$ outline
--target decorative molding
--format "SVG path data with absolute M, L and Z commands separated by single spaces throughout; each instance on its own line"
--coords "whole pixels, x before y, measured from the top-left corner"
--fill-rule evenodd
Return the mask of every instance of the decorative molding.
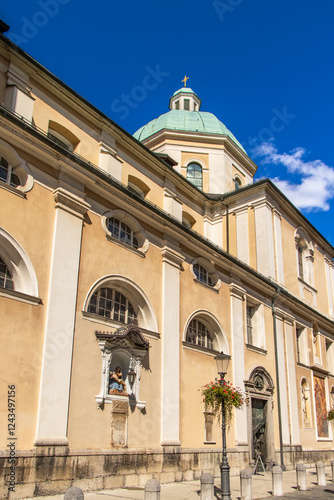
M 230 283 L 232 284 L 229 284 L 230 294 L 231 297 L 234 297 L 244 301 L 245 299 L 246 290 L 239 286 L 234 283 Z
M 201 346 L 196 345 L 186 341 L 182 341 L 182 343 L 183 347 L 203 353 L 211 356 L 215 356 L 220 353 L 220 351 L 214 350 L 209 349 Z
M 84 216 L 91 207 L 91 206 L 82 199 L 66 190 L 62 188 L 57 188 L 53 193 L 54 198 L 56 203 L 56 209 L 61 209 L 83 220 Z
M 246 343 L 246 347 L 247 349 L 258 353 L 262 355 L 267 355 L 267 350 L 256 346 L 251 344 Z
M 17 189 L 19 188 L 15 187 L 14 187 L 0 180 L 0 188 L 4 189 L 22 198 L 25 198 L 26 200 L 26 194 L 22 191 Z
M 161 250 L 162 257 L 163 263 L 166 263 L 176 268 L 181 269 L 181 267 L 185 259 L 185 257 L 176 251 L 167 246 L 164 246 Z
M 33 305 L 37 306 L 38 305 L 42 303 L 42 299 L 38 297 L 36 297 L 20 292 L 14 290 L 10 290 L 5 288 L 0 288 L 0 296 L 15 300 Z

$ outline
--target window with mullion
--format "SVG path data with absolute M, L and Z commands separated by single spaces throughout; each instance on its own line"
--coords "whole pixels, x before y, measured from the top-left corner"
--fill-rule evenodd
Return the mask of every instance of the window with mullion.
M 186 341 L 196 345 L 210 349 L 213 349 L 213 340 L 211 335 L 207 327 L 199 320 L 193 319 L 189 324 L 187 331 L 186 337 Z
M 13 187 L 18 187 L 21 183 L 21 182 L 19 178 L 12 170 L 12 166 L 2 157 L 0 157 L 0 180 Z
M 130 226 L 116 218 L 111 217 L 108 218 L 107 227 L 113 237 L 118 240 L 126 244 L 127 245 L 137 249 L 139 246 L 137 238 L 133 236 L 133 231 Z
M 7 266 L 4 261 L 0 258 L 0 287 L 5 288 L 10 290 L 14 290 L 14 285 L 11 274 L 10 273 Z
M 196 278 L 201 282 L 206 284 L 210 286 L 213 286 L 213 282 L 211 277 L 210 276 L 208 271 L 206 268 L 199 264 L 194 264 L 193 268 Z
M 88 308 L 88 312 L 95 314 L 123 323 L 128 324 L 133 322 L 137 322 L 135 311 L 129 300 L 120 292 L 108 287 L 102 287 L 93 294 L 90 300 Z

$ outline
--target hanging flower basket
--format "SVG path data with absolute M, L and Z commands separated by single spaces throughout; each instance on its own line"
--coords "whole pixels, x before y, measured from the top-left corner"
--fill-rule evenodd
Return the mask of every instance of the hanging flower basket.
M 231 383 L 224 381 L 221 383 L 216 381 L 205 385 L 202 389 L 202 393 L 205 411 L 213 413 L 214 416 L 219 418 L 222 410 L 222 401 L 224 401 L 225 413 L 225 419 L 227 424 L 231 423 L 232 415 L 232 411 L 233 407 L 239 409 L 243 408 L 244 406 L 248 404 L 248 400 L 245 394 L 238 388 L 233 387 Z
M 328 412 L 327 416 L 327 420 L 332 421 L 330 420 L 334 420 L 334 407 L 332 407 Z

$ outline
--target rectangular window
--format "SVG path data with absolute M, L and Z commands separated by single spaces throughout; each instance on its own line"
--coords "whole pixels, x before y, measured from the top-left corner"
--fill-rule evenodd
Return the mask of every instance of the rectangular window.
M 304 274 L 303 257 L 303 251 L 301 247 L 302 246 L 298 246 L 298 262 L 299 272 L 299 276 L 303 281 L 304 279 Z
M 189 112 L 190 108 L 190 100 L 188 99 L 184 99 L 184 110 L 188 110 Z
M 247 307 L 247 343 L 251 345 L 253 345 L 253 329 L 252 320 L 254 311 L 252 307 L 248 306 Z
M 175 109 L 178 110 L 179 110 L 179 101 L 176 101 L 175 104 Z

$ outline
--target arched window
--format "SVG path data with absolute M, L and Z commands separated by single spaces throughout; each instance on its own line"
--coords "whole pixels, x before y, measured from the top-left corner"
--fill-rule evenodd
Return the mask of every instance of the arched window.
M 218 273 L 210 261 L 201 257 L 199 257 L 193 261 L 191 265 L 191 270 L 193 274 L 195 283 L 201 283 L 217 291 L 218 291 L 221 285 L 221 281 Z
M 128 298 L 118 291 L 112 288 L 106 287 L 101 287 L 91 297 L 88 308 L 88 312 L 102 316 L 106 318 L 126 324 L 133 323 L 137 324 L 137 316 L 133 307 Z
M 306 232 L 302 228 L 298 228 L 295 233 L 295 240 L 297 259 L 297 266 L 298 278 L 309 285 L 314 286 L 314 274 L 313 270 L 314 256 L 314 247 L 312 242 L 310 238 Z
M 80 141 L 72 132 L 62 125 L 54 121 L 50 120 L 48 130 L 48 136 L 52 141 L 66 149 L 72 151 L 77 147 Z
M 28 256 L 16 240 L 6 231 L 0 227 L 0 286 L 7 290 L 11 290 L 20 294 L 30 295 L 29 299 L 26 296 L 25 300 L 31 300 L 34 304 L 39 303 L 38 294 L 38 284 L 36 274 L 32 264 Z M 11 295 L 12 299 L 14 295 L 19 301 L 20 299 L 16 293 Z M 5 293 L 3 289 L 2 293 Z
M 192 319 L 189 324 L 186 335 L 186 341 L 196 345 L 210 349 L 214 349 L 214 344 L 213 337 L 204 323 L 197 319 Z
M 197 263 L 193 265 L 193 270 L 196 277 L 199 281 L 206 284 L 210 286 L 213 286 L 213 281 L 210 275 L 209 276 L 209 271 L 203 266 Z
M 101 219 L 102 226 L 107 235 L 107 239 L 114 242 L 117 241 L 123 246 L 133 250 L 137 253 L 144 254 L 146 253 L 149 247 L 149 241 L 144 230 L 136 219 L 122 210 L 117 209 L 115 210 L 110 210 L 103 215 Z
M 16 187 L 22 184 L 19 178 L 13 171 L 11 164 L 7 162 L 5 158 L 1 156 L 0 159 L 0 180 L 13 187 Z
M 199 164 L 195 163 L 190 163 L 187 167 L 187 179 L 195 186 L 200 189 L 202 189 L 202 168 Z
M 142 180 L 134 176 L 130 175 L 128 177 L 128 189 L 133 192 L 140 196 L 141 198 L 145 198 L 148 193 L 150 189 Z
M 234 186 L 235 190 L 238 190 L 242 185 L 241 180 L 237 177 L 235 177 L 234 182 Z
M 7 266 L 0 256 L 0 287 L 5 288 L 10 290 L 14 290 L 14 286 L 12 277 L 9 271 Z
M 299 279 L 300 277 L 303 281 L 304 279 L 304 273 L 303 254 L 303 249 L 300 244 L 299 246 L 298 244 L 297 252 L 298 250 L 298 267 Z
M 133 231 L 130 226 L 126 224 L 118 219 L 114 217 L 107 218 L 107 228 L 110 232 L 112 237 L 136 249 L 139 247 L 138 239 L 134 236 Z

